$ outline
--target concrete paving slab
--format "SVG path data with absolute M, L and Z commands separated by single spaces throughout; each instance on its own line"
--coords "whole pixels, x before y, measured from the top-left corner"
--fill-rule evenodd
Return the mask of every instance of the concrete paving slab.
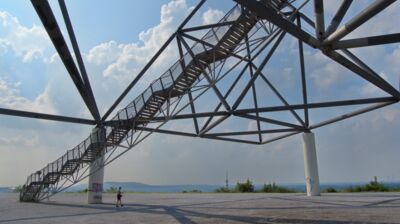
M 195 194 L 190 193 L 186 194 L 182 193 L 173 194 L 161 193 L 139 193 L 125 194 L 123 200 L 125 207 L 116 209 L 115 204 L 116 195 L 104 194 L 104 204 L 98 205 L 86 205 L 86 194 L 70 193 L 64 193 L 54 196 L 51 200 L 40 203 L 21 203 L 17 201 L 19 195 L 11 193 L 0 193 L 0 223 L 49 223 L 53 224 L 78 223 L 94 223 L 98 224 L 107 223 L 303 223 L 308 224 L 313 223 L 400 223 L 400 193 L 341 193 L 324 194 L 320 197 L 308 197 L 303 194 L 265 194 L 261 193 L 237 194 L 209 194 L 205 193 Z

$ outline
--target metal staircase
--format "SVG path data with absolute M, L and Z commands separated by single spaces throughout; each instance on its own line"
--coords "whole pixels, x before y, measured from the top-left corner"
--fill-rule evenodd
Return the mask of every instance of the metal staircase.
M 66 153 L 61 157 L 41 170 L 30 175 L 27 180 L 20 195 L 20 201 L 38 201 L 42 200 L 44 194 L 52 194 L 49 190 L 49 186 L 57 184 L 61 179 L 73 176 L 77 169 L 81 166 L 92 163 L 104 153 L 107 153 L 107 148 L 118 146 L 124 139 L 129 131 L 134 130 L 136 127 L 145 125 L 151 121 L 168 99 L 184 95 L 192 86 L 209 65 L 229 57 L 254 26 L 257 22 L 257 17 L 248 11 L 241 9 L 237 6 L 229 12 L 219 23 L 224 23 L 228 21 L 232 21 L 231 25 L 213 28 L 198 42 L 178 61 L 159 78 L 152 82 L 150 86 L 124 109 L 120 110 L 108 124 L 108 128 L 99 128 L 80 144 Z M 204 42 L 210 43 L 205 46 Z

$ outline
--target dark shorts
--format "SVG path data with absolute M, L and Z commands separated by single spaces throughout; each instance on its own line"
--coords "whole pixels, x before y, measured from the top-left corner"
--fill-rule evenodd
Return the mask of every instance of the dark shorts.
M 118 195 L 117 198 L 119 200 L 121 200 L 122 196 L 120 195 Z

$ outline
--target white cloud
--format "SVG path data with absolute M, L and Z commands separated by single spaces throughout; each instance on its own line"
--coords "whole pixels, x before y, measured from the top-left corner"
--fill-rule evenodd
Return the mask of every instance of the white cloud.
M 32 27 L 26 27 L 20 24 L 18 19 L 7 12 L 0 11 L 0 53 L 3 54 L 9 50 L 6 49 L 11 49 L 15 54 L 16 56 L 21 57 L 23 62 L 30 62 L 35 59 L 44 58 L 48 57 L 48 50 L 52 48 L 50 48 L 51 44 L 48 37 L 46 32 L 43 28 L 36 25 L 32 25 Z
M 210 8 L 203 14 L 202 19 L 202 23 L 205 24 L 212 24 L 218 22 L 225 14 L 225 13 L 221 11 L 216 9 L 212 9 Z
M 369 82 L 368 83 L 362 86 L 360 91 L 361 93 L 361 95 L 369 97 L 376 97 L 381 95 L 385 95 L 382 90 L 373 84 Z M 387 75 L 385 73 L 381 73 L 380 76 L 387 81 Z
M 388 122 L 393 122 L 397 120 L 399 120 L 400 116 L 400 111 L 399 109 L 395 110 L 397 109 L 387 109 L 389 110 L 382 111 L 382 117 Z
M 48 89 L 45 89 L 45 91 L 39 95 L 33 100 L 31 100 L 21 96 L 17 88 L 20 84 L 20 82 L 9 84 L 4 80 L 0 78 L 0 106 L 7 108 L 11 108 L 13 109 L 31 111 L 49 113 L 56 113 L 56 110 L 53 105 Z
M 257 130 L 257 122 L 253 120 L 249 122 L 247 127 L 247 131 L 252 131 Z
M 394 48 L 392 53 L 389 55 L 388 56 L 388 60 L 387 60 L 390 65 L 387 69 L 391 69 L 389 70 L 393 75 L 394 73 L 393 81 L 397 83 L 394 84 L 399 85 L 396 87 L 400 88 L 400 70 L 399 66 L 400 56 L 400 45 L 398 45 L 397 48 Z
M 134 43 L 119 44 L 114 41 L 103 43 L 91 49 L 87 55 L 88 61 L 97 65 L 107 65 L 103 72 L 103 76 L 110 78 L 113 78 L 119 82 L 124 83 L 133 79 L 141 69 L 162 45 L 172 34 L 176 29 L 179 22 L 189 13 L 192 8 L 189 8 L 185 0 L 176 0 L 162 6 L 160 16 L 160 23 L 157 25 L 145 31 L 142 31 L 139 35 L 140 42 Z M 165 67 L 166 63 L 170 65 L 174 61 L 170 59 L 177 58 L 177 51 L 173 48 L 168 48 L 164 54 L 162 54 L 155 64 L 158 67 Z M 156 69 L 159 73 L 154 77 L 157 77 L 161 75 L 162 70 Z
M 331 87 L 339 83 L 345 79 L 344 73 L 346 73 L 345 69 L 340 65 L 330 60 L 320 52 L 316 52 L 312 57 L 312 62 L 319 66 L 315 69 L 314 69 L 310 75 L 313 81 L 315 86 L 320 89 L 323 89 Z
M 36 130 L 32 131 L 19 131 L 13 134 L 15 135 L 7 134 L 14 131 L 3 127 L 0 129 L 2 132 L 2 137 L 0 137 L 0 152 L 2 155 L 0 158 L 1 169 L 0 170 L 0 175 L 2 178 L 0 186 L 16 186 L 25 183 L 27 175 L 37 170 L 58 156 L 60 152 L 56 149 L 49 147 L 48 139 L 40 138 L 40 134 Z
M 225 171 L 229 170 L 231 180 L 240 180 L 248 177 L 258 182 L 273 180 L 277 181 L 296 182 L 303 180 L 301 142 L 299 136 L 268 145 L 258 146 L 162 135 L 154 135 L 107 168 L 107 180 L 115 180 L 140 181 L 157 184 L 188 183 L 218 183 L 224 180 Z M 162 7 L 159 24 L 140 33 L 138 43 L 119 43 L 112 40 L 93 47 L 85 56 L 90 74 L 102 74 L 92 78 L 92 82 L 98 104 L 108 98 L 107 107 L 116 94 L 127 84 L 148 61 L 171 34 L 182 19 L 191 9 L 184 0 L 170 2 Z M 0 127 L 0 154 L 5 155 L 0 158 L 0 185 L 9 184 L 20 184 L 30 172 L 40 168 L 55 159 L 86 136 L 90 127 L 78 126 L 74 129 L 61 124 L 58 129 L 44 125 L 35 129 L 35 133 L 29 135 L 25 125 L 26 119 L 12 124 L 15 130 L 12 132 L 4 126 Z M 337 180 L 350 180 L 359 173 L 340 173 L 331 171 L 339 168 L 336 161 L 357 159 L 359 155 L 354 153 L 352 141 L 362 143 L 362 147 L 368 147 L 377 140 L 386 139 L 386 135 L 392 133 L 379 128 L 399 123 L 400 113 L 398 109 L 389 108 L 376 115 L 379 119 L 369 116 L 360 118 L 364 123 L 357 126 L 354 121 L 343 122 L 349 126 L 338 128 L 328 136 L 317 139 L 321 171 L 321 179 L 329 179 L 336 175 Z M 0 79 L 0 106 L 52 113 L 58 111 L 65 113 L 70 109 L 72 114 L 81 116 L 83 111 L 87 113 L 73 85 L 68 86 L 69 78 L 59 59 L 53 57 L 49 66 L 53 66 L 47 72 L 52 74 L 61 73 L 59 77 L 53 77 L 41 94 L 31 100 L 21 96 L 19 82 L 10 82 Z M 307 68 L 315 84 L 321 85 L 321 89 L 342 82 L 341 71 L 349 71 L 333 63 L 319 52 L 307 59 Z M 47 44 L 40 43 L 32 48 L 23 44 L 16 50 L 4 41 L 0 43 L 0 54 L 12 51 L 25 62 L 38 58 L 47 57 L 47 48 L 54 49 L 48 40 Z M 169 48 L 156 65 L 154 74 L 156 78 L 164 71 L 162 67 L 170 66 L 177 54 L 176 48 Z M 209 9 L 197 19 L 197 24 L 216 21 L 220 15 L 218 10 Z M 34 40 L 42 36 L 40 28 L 22 28 L 22 33 L 31 33 Z M 7 27 L 16 32 L 20 30 L 6 24 L 14 21 L 14 25 L 22 26 L 8 15 L 7 20 L 1 19 L 0 27 Z M 288 78 L 296 75 L 297 69 L 291 70 L 282 68 L 284 72 L 281 78 L 287 82 L 292 81 Z M 14 175 L 10 175 L 9 167 L 15 166 L 15 162 L 10 162 L 10 157 L 18 159 L 18 163 L 27 165 L 17 169 Z M 394 149 L 399 143 L 391 138 L 381 146 Z M 398 158 L 398 150 L 393 150 L 387 157 Z M 255 122 L 251 122 L 248 127 L 249 131 L 256 129 Z M 326 133 L 326 129 L 317 129 L 317 133 L 322 136 Z M 22 150 L 16 153 L 15 150 L 34 148 L 29 154 Z M 142 170 L 145 172 L 121 172 L 121 170 Z M 392 52 L 395 57 L 400 58 L 400 50 Z M 393 67 L 398 67 L 398 60 L 393 58 Z M 354 166 L 353 162 L 349 161 L 345 167 Z M 331 151 L 335 152 L 335 157 L 328 157 Z M 329 175 L 324 176 L 323 170 L 329 170 Z M 3 32 L 0 28 L 0 38 L 4 38 Z M 27 36 L 22 35 L 22 44 Z M 115 80 L 120 86 L 115 85 L 111 79 Z M 20 36 L 12 34 L 17 40 Z M 191 126 L 182 126 L 187 130 Z M 366 129 L 369 133 L 360 133 Z M 182 175 L 182 168 L 186 169 Z M 385 70 L 385 74 L 391 75 Z M 53 143 L 49 143 L 53 138 Z M 276 172 L 278 167 L 280 172 Z
M 39 140 L 38 136 L 34 136 L 33 138 L 26 138 L 20 135 L 19 136 L 15 136 L 11 138 L 0 137 L 0 143 L 1 145 L 5 145 L 8 147 L 15 147 L 15 146 L 27 148 L 27 147 L 31 148 L 35 147 L 39 145 Z
M 156 53 L 177 28 L 180 23 L 190 12 L 194 8 L 188 6 L 185 0 L 175 0 L 163 5 L 160 12 L 160 23 L 157 25 L 139 33 L 139 42 L 131 43 L 118 43 L 112 40 L 93 47 L 86 56 L 88 62 L 100 67 L 105 67 L 102 72 L 103 76 L 116 81 L 121 84 L 125 84 L 131 81 L 148 62 L 152 56 Z M 146 75 L 140 82 L 147 83 L 158 77 L 178 59 L 178 53 L 175 40 L 159 57 L 151 68 L 152 73 L 150 77 Z M 224 14 L 222 11 L 210 8 L 202 14 L 201 18 L 204 23 L 210 23 L 217 22 Z M 194 20 L 200 19 L 195 17 Z
M 118 45 L 115 41 L 111 41 L 109 42 L 103 43 L 92 48 L 89 52 L 87 56 L 87 60 L 91 63 L 98 65 L 105 63 L 110 63 L 116 60 L 121 53 L 121 51 L 122 45 Z

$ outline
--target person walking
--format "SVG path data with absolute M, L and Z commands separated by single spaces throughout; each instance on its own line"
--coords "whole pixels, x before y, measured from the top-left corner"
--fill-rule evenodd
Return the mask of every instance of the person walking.
M 120 186 L 117 192 L 117 200 L 116 207 L 123 207 L 122 200 L 121 202 L 122 194 L 122 190 L 121 192 L 122 188 Z

